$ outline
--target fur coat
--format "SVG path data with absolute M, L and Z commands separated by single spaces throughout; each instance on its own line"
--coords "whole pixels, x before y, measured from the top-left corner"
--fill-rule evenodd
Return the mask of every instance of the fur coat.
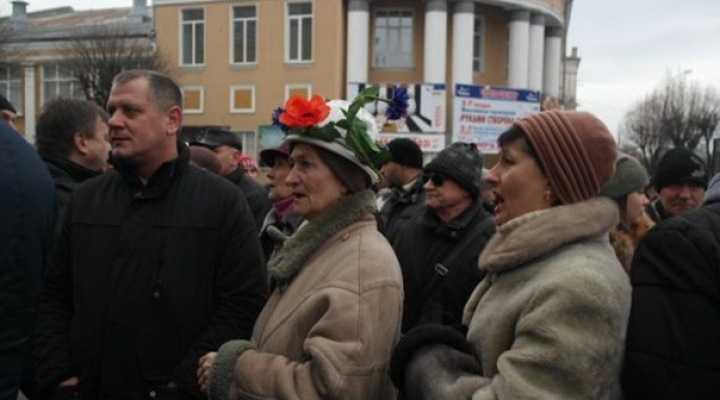
M 590 200 L 526 214 L 502 225 L 481 254 L 479 264 L 486 274 L 466 305 L 464 321 L 468 326 L 467 340 L 474 348 L 470 355 L 447 345 L 424 346 L 405 369 L 405 391 L 409 399 L 453 400 L 458 399 L 489 400 L 593 399 L 600 400 L 621 398 L 619 380 L 631 294 L 630 283 L 608 242 L 608 230 L 618 222 L 618 209 L 611 199 L 595 198 Z
M 346 196 L 335 206 L 302 225 L 298 231 L 286 241 L 269 264 L 269 270 L 277 284 L 255 325 L 252 341 L 231 341 L 222 346 L 213 365 L 209 383 L 209 399 L 367 399 L 390 400 L 396 396 L 387 372 L 391 351 L 399 339 L 402 310 L 402 281 L 398 261 L 386 239 L 378 232 L 376 222 L 370 211 L 374 208 L 374 195 L 370 190 L 354 195 Z

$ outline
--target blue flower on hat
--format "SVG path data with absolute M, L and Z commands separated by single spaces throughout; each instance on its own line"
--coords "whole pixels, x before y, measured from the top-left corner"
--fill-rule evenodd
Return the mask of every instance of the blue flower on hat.
M 286 134 L 289 128 L 289 127 L 285 125 L 280 122 L 280 116 L 286 111 L 281 107 L 279 107 L 274 110 L 271 118 L 272 122 L 272 125 L 277 126 Z
M 386 110 L 386 114 L 390 120 L 398 120 L 407 114 L 407 112 L 409 105 L 409 96 L 406 88 L 396 87 L 393 91 L 393 95 Z

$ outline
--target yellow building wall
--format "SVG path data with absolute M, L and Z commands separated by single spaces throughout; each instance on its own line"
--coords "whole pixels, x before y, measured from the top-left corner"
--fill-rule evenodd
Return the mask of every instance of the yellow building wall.
M 313 34 L 312 63 L 288 64 L 284 63 L 286 1 L 277 0 L 257 1 L 223 1 L 209 3 L 155 6 L 155 19 L 158 49 L 175 65 L 174 77 L 181 87 L 194 86 L 204 86 L 204 112 L 185 115 L 184 125 L 223 125 L 237 131 L 256 131 L 259 125 L 268 125 L 273 110 L 284 104 L 286 84 L 309 84 L 313 94 L 320 94 L 327 98 L 340 98 L 345 92 L 344 86 L 345 20 L 342 0 L 313 0 Z M 250 66 L 231 65 L 231 26 L 232 6 L 255 5 L 257 13 L 257 64 Z M 179 66 L 180 9 L 205 8 L 205 65 L 198 67 Z M 250 113 L 230 113 L 231 94 L 230 87 L 236 85 L 255 85 L 255 111 Z

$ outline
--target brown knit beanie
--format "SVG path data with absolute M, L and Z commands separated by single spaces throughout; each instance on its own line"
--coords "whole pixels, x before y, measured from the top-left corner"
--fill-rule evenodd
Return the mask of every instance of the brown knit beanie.
M 614 139 L 604 124 L 593 113 L 553 110 L 538 113 L 524 118 L 515 123 L 526 135 L 531 145 L 535 149 L 542 167 L 549 181 L 553 192 L 562 204 L 569 204 L 589 199 L 596 196 L 602 187 L 613 176 L 617 151 Z

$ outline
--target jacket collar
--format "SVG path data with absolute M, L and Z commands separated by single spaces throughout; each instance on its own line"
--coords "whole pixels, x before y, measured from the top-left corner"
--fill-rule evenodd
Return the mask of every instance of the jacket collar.
M 121 175 L 130 188 L 134 191 L 135 198 L 140 199 L 146 199 L 155 198 L 165 193 L 176 176 L 180 175 L 188 166 L 190 155 L 188 148 L 184 143 L 177 141 L 178 157 L 162 164 L 153 174 L 145 185 L 142 182 L 137 176 L 133 165 L 111 157 L 109 161 Z
M 245 179 L 246 179 L 246 174 L 244 169 L 240 167 L 238 167 L 233 171 L 226 175 L 225 174 L 225 178 L 237 185 Z
M 101 172 L 87 168 L 66 158 L 48 154 L 41 154 L 41 158 L 45 161 L 52 177 L 58 177 L 63 175 L 67 175 L 74 181 L 81 182 L 94 177 L 99 176 Z
M 481 270 L 492 272 L 499 272 L 511 269 L 545 255 L 559 248 L 582 239 L 605 236 L 606 240 L 609 230 L 619 222 L 619 213 L 616 203 L 609 198 L 597 197 L 589 200 L 533 212 L 520 216 L 498 227 L 497 233 L 492 237 L 480 255 L 479 264 Z
M 297 232 L 287 239 L 275 256 L 268 264 L 270 275 L 281 284 L 286 284 L 319 248 L 339 232 L 355 222 L 375 211 L 375 194 L 370 190 L 366 190 L 354 195 L 343 196 L 339 202 L 319 215 L 311 221 L 306 221 Z

